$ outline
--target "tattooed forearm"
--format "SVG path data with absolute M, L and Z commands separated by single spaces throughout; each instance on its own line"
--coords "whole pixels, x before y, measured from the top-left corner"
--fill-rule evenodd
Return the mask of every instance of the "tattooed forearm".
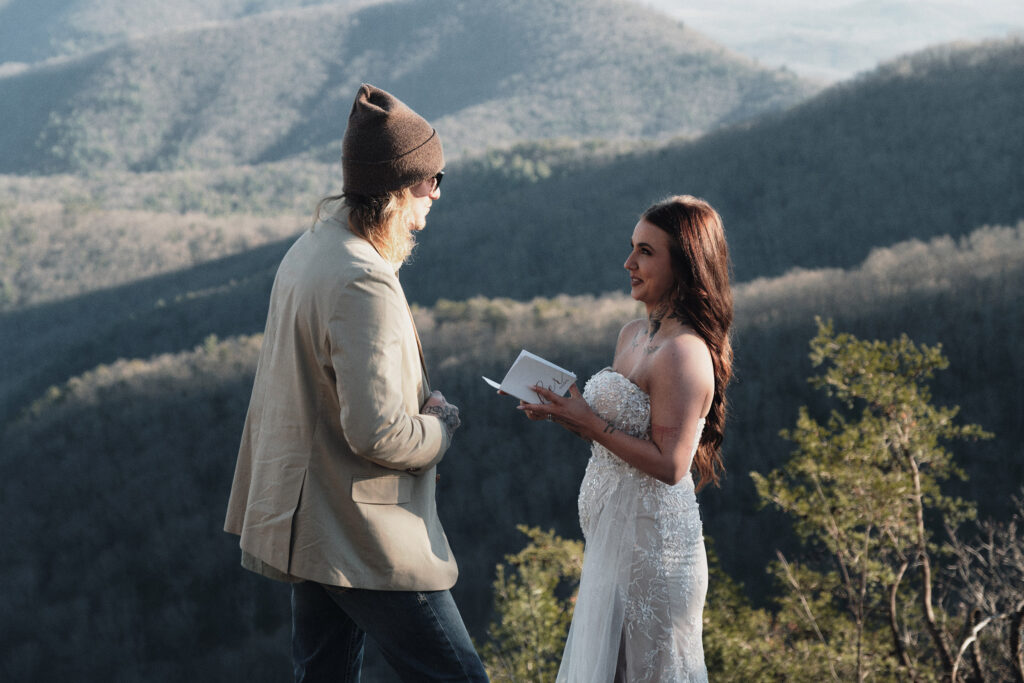
M 607 434 L 611 434 L 618 430 L 611 421 L 606 421 L 606 425 L 602 432 Z
M 450 438 L 461 424 L 459 417 L 459 411 L 457 407 L 450 404 L 432 405 L 423 409 L 424 414 L 432 415 L 438 417 L 444 426 Z

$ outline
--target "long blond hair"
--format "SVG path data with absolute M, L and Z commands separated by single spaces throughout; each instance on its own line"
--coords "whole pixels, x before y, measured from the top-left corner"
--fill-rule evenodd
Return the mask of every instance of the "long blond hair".
M 320 221 L 324 206 L 334 202 L 340 202 L 333 212 L 334 217 L 347 213 L 347 224 L 353 233 L 369 242 L 383 258 L 391 264 L 396 271 L 409 259 L 416 245 L 415 236 L 411 228 L 414 218 L 409 187 L 382 195 L 374 196 L 346 193 L 325 197 L 317 204 L 314 214 L 314 224 Z

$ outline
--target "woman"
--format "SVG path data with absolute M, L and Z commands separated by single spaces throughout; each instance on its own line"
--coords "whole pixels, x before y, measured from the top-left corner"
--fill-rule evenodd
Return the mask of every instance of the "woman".
M 725 417 L 725 388 L 730 378 L 732 357 L 729 333 L 732 317 L 728 251 L 721 219 L 708 203 L 690 196 L 676 196 L 650 207 L 634 227 L 631 252 L 624 265 L 630 275 L 631 296 L 645 305 L 647 317 L 627 323 L 620 332 L 612 365 L 588 380 L 582 396 L 574 385 L 566 398 L 537 387 L 537 393 L 550 403 L 520 405 L 530 419 L 551 419 L 592 443 L 592 453 L 580 491 L 579 512 L 586 543 L 581 585 L 557 681 L 588 683 L 607 681 L 706 681 L 701 634 L 708 570 L 692 470 L 696 470 L 699 487 L 718 482 L 722 466 L 720 453 Z

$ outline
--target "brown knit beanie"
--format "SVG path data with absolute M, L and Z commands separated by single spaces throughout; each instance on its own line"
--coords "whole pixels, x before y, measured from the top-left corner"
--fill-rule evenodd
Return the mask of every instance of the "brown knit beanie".
M 442 147 L 438 134 L 428 122 L 391 94 L 371 85 L 363 84 L 359 89 L 352 108 L 343 140 L 342 166 L 343 174 L 343 192 L 376 196 L 414 185 L 434 175 L 443 169 L 444 163 Z

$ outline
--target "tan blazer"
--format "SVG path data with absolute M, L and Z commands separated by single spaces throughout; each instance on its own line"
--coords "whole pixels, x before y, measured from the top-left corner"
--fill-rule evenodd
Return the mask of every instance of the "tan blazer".
M 371 246 L 336 219 L 328 219 L 302 235 L 288 251 L 277 271 L 251 400 L 243 432 L 224 530 L 239 535 L 243 553 L 287 575 L 333 585 L 385 590 L 443 590 L 455 584 L 457 567 L 435 509 L 435 467 L 449 447 L 449 438 L 439 418 L 419 414 L 430 392 L 412 316 L 395 272 Z

